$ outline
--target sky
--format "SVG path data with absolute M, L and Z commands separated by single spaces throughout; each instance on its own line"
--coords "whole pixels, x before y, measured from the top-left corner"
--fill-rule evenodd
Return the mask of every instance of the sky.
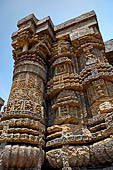
M 13 70 L 13 65 L 14 63 L 12 55 L 11 38 L 12 33 L 16 31 L 17 29 L 17 25 L 16 27 L 18 20 L 19 20 L 32 13 L 39 19 L 42 19 L 47 16 L 50 16 L 52 20 L 54 25 L 57 25 L 68 20 L 76 17 L 84 13 L 94 10 L 96 13 L 99 25 L 100 30 L 104 41 L 106 41 L 110 39 L 113 39 L 113 0 L 0 0 L 0 96 L 4 99 L 6 104 L 10 91 L 12 82 Z

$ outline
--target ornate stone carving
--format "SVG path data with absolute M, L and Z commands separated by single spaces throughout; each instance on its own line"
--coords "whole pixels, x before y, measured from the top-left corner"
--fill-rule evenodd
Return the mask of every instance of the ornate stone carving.
M 103 41 L 98 26 L 96 15 L 94 11 L 88 13 L 59 25 L 55 27 L 49 17 L 39 20 L 32 14 L 18 22 L 18 30 L 12 35 L 13 57 L 15 61 L 14 66 L 13 81 L 8 101 L 2 112 L 0 122 L 0 169 L 7 170 L 13 169 L 22 170 L 32 170 L 51 169 L 68 170 L 81 169 L 85 170 L 92 169 L 103 170 L 113 165 L 113 68 L 107 60 Z M 4 102 L 0 97 L 0 109 Z

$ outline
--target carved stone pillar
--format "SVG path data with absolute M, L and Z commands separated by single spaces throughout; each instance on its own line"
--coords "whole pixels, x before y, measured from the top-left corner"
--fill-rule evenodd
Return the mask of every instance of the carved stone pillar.
M 87 110 L 89 118 L 103 112 L 101 108 L 101 104 L 105 102 L 107 100 L 108 102 L 108 97 L 111 102 L 113 100 L 112 83 L 110 82 L 110 78 L 113 75 L 110 76 L 110 71 L 112 71 L 112 66 L 109 65 L 106 58 L 105 57 L 105 53 L 103 41 L 99 31 L 96 26 L 94 27 L 88 27 L 78 30 L 70 35 L 72 41 L 76 48 L 77 46 L 77 51 L 76 55 L 78 59 L 78 71 L 81 77 L 84 91 L 85 96 L 88 110 Z M 111 86 L 111 91 L 112 93 L 109 93 L 108 87 L 106 86 Z
M 52 167 L 56 168 L 71 169 L 76 169 L 88 167 L 96 166 L 104 164 L 108 162 L 112 163 L 112 150 L 109 155 L 108 151 L 113 141 L 112 137 L 113 123 L 113 96 L 112 88 L 113 75 L 112 71 L 113 69 L 107 61 L 105 57 L 104 44 L 100 32 L 99 32 L 97 20 L 95 15 L 91 13 L 91 16 L 87 15 L 87 16 L 84 20 L 84 15 L 74 20 L 67 22 L 62 25 L 58 26 L 58 31 L 56 28 L 56 42 L 53 44 L 51 56 L 49 64 L 50 68 L 49 73 L 49 79 L 47 89 L 47 95 L 49 100 L 48 113 L 48 133 L 46 147 L 47 148 L 46 157 Z M 64 153 L 64 145 L 66 147 Z M 101 150 L 99 149 L 101 146 Z
M 47 34 L 48 30 L 47 28 L 39 31 L 40 27 L 37 19 L 33 16 L 35 15 L 31 15 L 26 18 L 18 22 L 19 30 L 15 33 L 13 33 L 12 37 L 13 41 L 12 45 L 14 48 L 13 54 L 15 62 L 14 67 L 12 88 L 11 89 L 7 105 L 4 107 L 4 111 L 2 113 L 2 120 L 0 123 L 1 128 L 2 126 L 2 131 L 0 141 L 2 143 L 6 142 L 3 152 L 2 161 L 3 167 L 8 169 L 11 168 L 22 169 L 29 168 L 34 169 L 32 168 L 40 169 L 43 163 L 44 157 L 44 152 L 43 148 L 45 144 L 44 140 L 45 124 L 45 109 L 44 88 L 46 83 L 47 75 L 47 70 L 46 61 L 47 57 L 50 53 L 50 49 L 52 38 L 50 34 Z M 43 22 L 41 26 L 43 27 Z M 48 22 L 47 20 L 46 26 Z
M 48 97 L 51 101 L 51 110 L 49 113 L 50 115 L 52 111 L 53 112 L 52 116 L 53 116 L 53 122 L 50 123 L 57 124 L 79 124 L 77 123 L 81 120 L 80 117 L 82 116 L 80 102 L 80 92 L 82 89 L 80 82 L 79 83 L 80 78 L 78 74 L 76 73 L 74 63 L 73 64 L 74 57 L 74 55 L 75 57 L 73 48 L 69 42 L 65 40 L 59 40 L 55 43 L 54 44 L 52 50 L 52 56 L 50 60 L 50 69 L 49 71 L 51 75 L 50 76 L 50 80 L 48 83 L 48 89 L 47 91 Z M 51 120 L 52 122 L 52 118 L 51 115 L 49 120 Z
M 71 167 L 68 161 L 68 146 L 65 150 L 65 154 L 63 154 L 63 148 L 65 144 L 67 145 L 72 143 L 72 140 L 74 143 L 74 132 L 78 129 L 83 127 L 83 113 L 81 101 L 82 88 L 80 76 L 77 74 L 76 69 L 75 60 L 76 62 L 76 57 L 74 49 L 70 41 L 69 36 L 68 39 L 64 38 L 63 40 L 58 39 L 53 45 L 52 48 L 52 55 L 49 62 L 50 66 L 49 74 L 49 79 L 47 89 L 47 95 L 50 102 L 48 110 L 48 127 L 48 133 L 46 146 L 49 150 L 46 154 L 49 161 L 51 165 L 57 168 L 59 168 L 63 166 L 62 170 L 66 170 L 67 169 L 71 170 Z M 57 150 L 56 148 L 56 153 L 55 155 L 55 150 L 51 149 L 55 147 L 59 147 L 62 149 L 58 149 L 58 161 L 60 158 L 60 162 L 56 163 L 57 159 L 57 157 L 55 163 L 51 160 L 51 156 L 54 155 L 53 160 L 56 156 L 57 154 Z M 67 156 L 65 155 L 66 153 L 67 151 Z

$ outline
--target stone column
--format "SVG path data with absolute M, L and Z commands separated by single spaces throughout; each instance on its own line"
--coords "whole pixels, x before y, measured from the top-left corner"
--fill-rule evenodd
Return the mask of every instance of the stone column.
M 98 165 L 100 161 L 100 157 L 98 149 L 96 149 L 99 144 L 97 141 L 103 139 L 104 135 L 106 135 L 106 131 L 102 130 L 106 128 L 105 121 L 103 117 L 106 116 L 106 122 L 111 126 L 110 122 L 112 121 L 112 114 L 107 114 L 113 110 L 112 103 L 113 99 L 112 95 L 113 95 L 112 79 L 113 80 L 112 66 L 109 65 L 105 57 L 104 44 L 100 33 L 98 27 L 96 19 L 92 27 L 87 24 L 83 26 L 79 25 L 80 27 L 75 26 L 75 30 L 71 30 L 70 34 L 66 34 L 65 30 L 61 32 L 61 37 L 59 36 L 57 37 L 57 41 L 53 44 L 52 49 L 52 55 L 50 61 L 50 73 L 47 93 L 48 97 L 51 101 L 49 104 L 48 115 L 49 120 L 48 125 L 48 133 L 46 146 L 48 150 L 46 153 L 46 157 L 52 167 L 57 168 L 70 169 L 74 167 L 87 167 L 90 163 L 90 166 L 96 165 L 96 159 Z M 63 147 L 66 146 L 65 151 L 67 155 L 63 155 Z M 101 142 L 100 145 L 104 148 Z M 95 144 L 90 145 L 91 142 Z M 101 136 L 101 131 L 103 133 Z M 104 115 L 102 118 L 101 115 Z M 95 145 L 95 149 L 93 148 Z M 95 160 L 93 159 L 95 156 Z
M 51 100 L 51 105 L 49 105 L 51 109 L 51 111 L 49 111 L 49 121 L 51 121 L 51 124 L 55 124 L 59 125 L 66 124 L 78 124 L 81 119 L 80 117 L 82 117 L 80 102 L 80 92 L 82 89 L 80 82 L 80 78 L 78 74 L 76 73 L 75 68 L 73 61 L 75 56 L 73 48 L 69 42 L 65 40 L 58 40 L 58 41 L 54 43 L 52 50 L 52 56 L 50 60 L 50 68 L 49 72 L 51 72 L 51 74 L 49 78 L 50 80 L 48 83 L 47 91 L 48 99 Z
M 110 77 L 112 77 L 112 66 L 109 65 L 105 56 L 105 53 L 104 44 L 100 33 L 96 26 L 94 27 L 85 27 L 78 30 L 71 34 L 70 35 L 73 44 L 77 49 L 77 53 L 76 53 L 78 65 L 78 71 L 81 77 L 82 81 L 85 98 L 85 101 L 87 106 L 88 118 L 92 118 L 91 117 L 96 115 L 99 113 L 106 112 L 106 109 L 102 111 L 102 107 L 100 106 L 105 103 L 104 102 L 113 100 L 113 89 Z M 107 88 L 110 87 L 111 91 L 111 93 L 109 89 Z
M 48 127 L 48 133 L 46 147 L 48 148 L 48 152 L 46 154 L 48 160 L 52 167 L 59 168 L 63 166 L 62 170 L 66 170 L 67 169 L 71 170 L 71 167 L 68 161 L 69 156 L 68 153 L 68 147 L 71 143 L 71 142 L 75 140 L 76 142 L 76 139 L 74 139 L 74 133 L 76 133 L 77 129 L 79 129 L 83 127 L 82 122 L 83 124 L 83 113 L 81 103 L 81 99 L 82 87 L 80 77 L 77 73 L 76 71 L 76 67 L 75 63 L 76 57 L 74 49 L 69 39 L 64 38 L 63 40 L 59 39 L 53 44 L 52 49 L 52 56 L 51 56 L 49 64 L 50 68 L 49 73 L 50 73 L 49 78 L 47 89 L 47 96 L 49 101 L 51 101 L 48 108 Z M 66 143 L 67 145 L 67 146 L 65 150 L 65 154 L 67 151 L 67 155 L 63 154 L 63 148 Z M 56 158 L 57 154 L 58 151 L 58 157 Z M 54 159 L 57 159 L 54 162 L 53 161 Z M 61 149 L 57 149 L 57 147 L 59 148 Z M 58 159 L 58 163 L 56 163 L 57 161 Z M 56 149 L 53 148 L 56 147 Z
M 37 19 L 33 16 L 35 15 L 31 15 L 19 21 L 18 24 L 19 30 L 15 33 L 13 33 L 12 38 L 13 40 L 12 45 L 14 49 L 13 51 L 13 55 L 15 62 L 14 64 L 13 81 L 7 105 L 4 108 L 2 115 L 2 120 L 0 124 L 3 128 L 2 134 L 1 135 L 0 142 L 7 142 L 7 143 L 4 149 L 3 158 L 3 166 L 8 169 L 13 168 L 19 169 L 30 168 L 40 169 L 43 163 L 44 157 L 44 152 L 43 148 L 45 144 L 44 140 L 45 124 L 45 102 L 44 95 L 45 97 L 44 88 L 46 83 L 47 75 L 47 68 L 46 64 L 47 58 L 50 52 L 50 47 L 52 38 L 48 32 L 48 29 L 43 28 L 41 24 L 42 30 L 41 29 Z M 46 26 L 48 22 L 47 20 Z

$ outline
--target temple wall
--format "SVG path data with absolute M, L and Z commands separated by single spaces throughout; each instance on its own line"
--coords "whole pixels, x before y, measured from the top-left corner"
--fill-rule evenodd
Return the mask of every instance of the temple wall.
M 111 170 L 113 162 L 113 78 L 112 55 L 112 51 L 109 51 L 109 42 L 104 44 L 99 28 L 97 18 L 95 12 L 91 11 L 57 26 L 54 26 L 49 16 L 39 21 L 32 13 L 18 22 L 18 30 L 12 34 L 13 57 L 14 61 L 13 81 L 7 104 L 5 105 L 1 115 L 0 126 L 0 169 L 9 170 L 7 169 L 30 170 L 52 169 L 61 170 L 91 170 Z M 3 100 L 0 100 L 0 109 L 3 104 Z

